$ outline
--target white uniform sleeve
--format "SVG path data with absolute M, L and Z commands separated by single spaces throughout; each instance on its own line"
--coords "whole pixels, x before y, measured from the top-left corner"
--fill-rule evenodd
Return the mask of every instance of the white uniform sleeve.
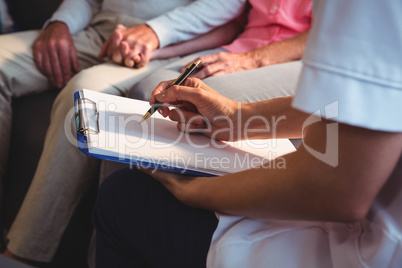
M 402 17 L 399 12 L 402 8 L 402 1 L 385 0 L 381 1 L 350 0 L 324 1 L 315 1 L 313 7 L 314 22 L 303 58 L 304 65 L 300 78 L 293 104 L 294 107 L 309 113 L 314 113 L 321 110 L 321 114 L 333 120 L 352 125 L 376 130 L 396 132 L 402 132 L 402 63 Z
M 246 0 L 226 0 L 222 1 L 214 0 L 198 0 L 186 6 L 179 7 L 163 15 L 147 21 L 147 23 L 154 31 L 158 37 L 160 43 L 160 47 L 164 47 L 168 45 L 191 39 L 231 20 L 241 13 L 244 7 Z
M 100 8 L 102 0 L 64 0 L 59 7 L 48 21 L 46 21 L 43 27 L 44 29 L 51 21 L 61 21 L 67 24 L 67 25 L 72 35 L 88 26 L 93 16 Z

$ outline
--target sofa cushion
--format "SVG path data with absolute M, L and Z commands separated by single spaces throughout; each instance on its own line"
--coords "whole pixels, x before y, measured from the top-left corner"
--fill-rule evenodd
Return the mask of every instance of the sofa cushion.
M 12 32 L 14 29 L 14 23 L 8 9 L 8 4 L 6 0 L 0 0 L 0 35 L 1 33 L 5 33 Z
M 44 23 L 53 13 L 62 1 L 63 0 L 7 0 L 9 4 L 9 12 L 15 23 L 16 29 L 20 30 L 41 29 Z

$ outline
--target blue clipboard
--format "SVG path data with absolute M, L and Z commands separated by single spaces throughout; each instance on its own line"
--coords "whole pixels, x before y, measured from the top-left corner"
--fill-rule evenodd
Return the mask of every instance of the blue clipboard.
M 95 108 L 94 110 L 97 114 L 96 104 L 90 100 L 83 97 L 82 91 L 77 91 L 74 95 L 75 120 L 76 124 L 77 138 L 77 142 L 79 150 L 83 153 L 91 157 L 99 159 L 123 163 L 133 165 L 147 167 L 147 168 L 163 170 L 178 173 L 195 176 L 214 177 L 218 175 L 203 172 L 186 169 L 179 168 L 171 166 L 163 165 L 158 165 L 145 159 L 141 158 L 131 157 L 133 158 L 123 158 L 106 155 L 91 153 L 89 150 L 87 135 L 91 133 L 95 134 L 100 131 L 99 128 L 98 122 L 94 122 L 93 126 L 98 126 L 98 129 L 89 127 L 88 120 L 99 120 L 99 114 L 91 117 L 87 116 L 87 112 L 82 104 L 90 102 Z

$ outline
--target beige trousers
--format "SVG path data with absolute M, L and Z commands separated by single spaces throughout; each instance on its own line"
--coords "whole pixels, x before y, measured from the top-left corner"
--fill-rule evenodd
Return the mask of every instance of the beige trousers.
M 74 142 L 69 141 L 68 137 L 74 136 L 74 129 L 71 125 L 72 120 L 73 96 L 75 91 L 85 88 L 114 95 L 124 95 L 133 85 L 150 72 L 167 64 L 176 59 L 152 61 L 145 67 L 141 69 L 128 68 L 105 62 L 97 57 L 102 44 L 113 30 L 118 22 L 127 26 L 139 24 L 142 20 L 111 13 L 103 12 L 94 17 L 90 27 L 73 36 L 77 50 L 81 71 L 73 77 L 60 92 L 53 105 L 51 113 L 51 122 L 47 132 L 43 151 L 35 174 L 30 187 L 20 210 L 8 234 L 8 250 L 21 257 L 33 260 L 47 262 L 51 261 L 58 246 L 64 231 L 72 215 L 77 204 L 91 181 L 97 177 L 100 162 L 81 153 Z M 12 114 L 11 105 L 11 98 L 52 89 L 48 80 L 36 68 L 33 59 L 31 46 L 40 33 L 39 31 L 28 31 L 5 35 L 0 35 L 0 165 L 0 177 L 4 174 L 8 151 L 10 136 Z M 141 90 L 154 90 L 151 88 L 145 88 Z M 36 116 L 33 110 L 31 116 Z

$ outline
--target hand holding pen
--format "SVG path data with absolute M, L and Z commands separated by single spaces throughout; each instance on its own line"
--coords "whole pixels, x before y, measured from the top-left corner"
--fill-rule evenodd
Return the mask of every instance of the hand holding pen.
M 242 120 L 238 120 L 240 114 L 247 122 L 246 114 L 250 113 L 254 114 L 252 109 L 241 111 L 244 105 L 228 98 L 222 95 L 198 79 L 192 78 L 186 80 L 182 86 L 176 87 L 171 86 L 172 81 L 162 82 L 153 90 L 151 101 L 157 101 L 165 103 L 181 104 L 177 109 L 170 109 L 166 106 L 160 107 L 160 111 L 163 117 L 169 117 L 170 120 L 177 122 L 177 126 L 179 130 L 187 132 L 196 132 L 218 140 L 233 141 L 237 140 L 241 137 L 243 126 L 240 125 Z
M 198 66 L 200 64 L 201 60 L 198 60 L 197 62 L 190 64 L 182 74 L 173 82 L 172 86 L 177 85 L 181 85 L 195 70 Z M 139 122 L 140 124 L 147 119 L 159 108 L 163 106 L 163 103 L 156 101 L 143 117 L 141 121 Z

